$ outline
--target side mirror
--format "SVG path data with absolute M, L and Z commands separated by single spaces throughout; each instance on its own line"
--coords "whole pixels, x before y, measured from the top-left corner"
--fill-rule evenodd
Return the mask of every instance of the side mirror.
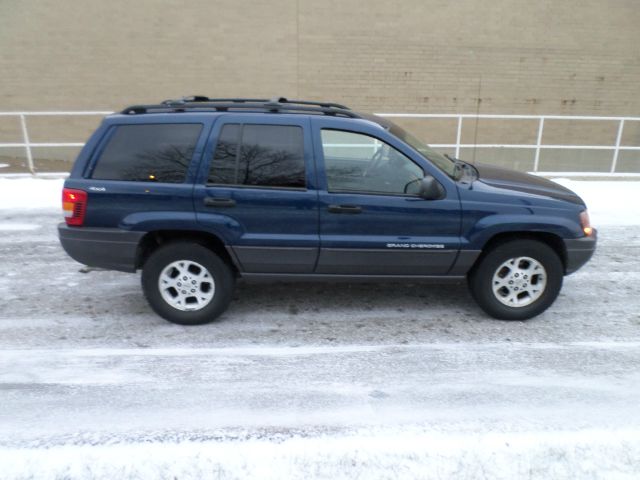
M 432 176 L 427 174 L 421 181 L 419 191 L 419 196 L 426 200 L 435 200 L 443 198 L 445 195 L 445 191 L 443 186 Z

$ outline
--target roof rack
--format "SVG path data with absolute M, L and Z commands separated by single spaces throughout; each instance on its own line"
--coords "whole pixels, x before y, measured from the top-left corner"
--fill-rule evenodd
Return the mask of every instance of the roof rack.
M 283 97 L 278 97 L 271 99 L 229 98 L 211 98 L 197 95 L 182 98 L 177 100 L 165 100 L 159 104 L 145 105 L 134 105 L 126 108 L 120 113 L 127 114 L 160 113 L 173 112 L 183 112 L 189 110 L 207 111 L 252 110 L 265 111 L 273 113 L 312 113 L 328 115 L 338 115 L 353 118 L 363 118 L 344 105 L 328 102 L 320 102 L 293 100 L 289 100 Z
M 161 103 L 169 105 L 197 102 L 212 102 L 253 103 L 279 103 L 291 105 L 308 105 L 317 106 L 325 108 L 335 108 L 349 110 L 349 107 L 337 103 L 329 102 L 319 102 L 296 100 L 290 100 L 284 97 L 277 97 L 270 99 L 229 98 L 211 98 L 204 96 L 195 95 L 193 96 L 183 97 L 178 100 L 166 100 Z

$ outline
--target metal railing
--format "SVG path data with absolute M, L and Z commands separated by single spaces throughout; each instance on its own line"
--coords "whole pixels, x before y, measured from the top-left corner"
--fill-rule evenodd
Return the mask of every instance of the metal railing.
M 498 148 L 531 149 L 535 150 L 533 172 L 539 172 L 540 152 L 544 149 L 584 150 L 612 150 L 612 157 L 609 172 L 590 172 L 603 175 L 616 173 L 619 152 L 623 150 L 634 151 L 640 150 L 640 146 L 631 146 L 621 145 L 622 138 L 625 122 L 630 121 L 640 121 L 640 117 L 592 116 L 531 115 L 506 115 L 484 114 L 425 114 L 391 113 L 378 113 L 377 115 L 390 118 L 419 118 L 442 119 L 457 119 L 456 144 L 430 144 L 436 148 L 455 148 L 455 156 L 458 157 L 461 148 Z M 462 127 L 464 119 L 538 120 L 537 137 L 536 144 L 461 144 Z M 609 121 L 618 123 L 616 139 L 613 145 L 570 145 L 542 144 L 545 120 L 584 121 Z
M 0 143 L 0 149 L 5 148 L 24 148 L 27 161 L 27 166 L 31 174 L 36 174 L 35 164 L 34 164 L 32 148 L 45 147 L 80 147 L 84 146 L 84 142 L 31 142 L 27 125 L 27 117 L 48 116 L 102 116 L 114 113 L 110 111 L 24 111 L 22 112 L 0 112 L 0 117 L 17 117 L 20 123 L 23 141 L 16 143 Z
M 457 121 L 456 142 L 449 144 L 431 144 L 432 147 L 455 149 L 455 157 L 459 156 L 461 148 L 489 148 L 530 149 L 534 150 L 533 172 L 539 172 L 540 156 L 541 151 L 545 149 L 580 150 L 603 150 L 612 152 L 611 162 L 607 172 L 579 172 L 583 173 L 596 173 L 600 175 L 615 175 L 620 151 L 640 151 L 640 145 L 635 146 L 621 145 L 625 122 L 640 122 L 640 117 L 598 116 L 526 115 L 463 114 L 431 114 L 409 113 L 378 113 L 379 116 L 391 118 L 453 119 Z M 534 120 L 538 123 L 536 144 L 461 144 L 463 122 L 468 119 L 521 120 Z M 608 145 L 581 145 L 543 144 L 543 139 L 545 120 L 617 122 L 617 132 L 615 143 Z M 114 112 L 108 111 L 21 111 L 16 112 L 0 112 L 0 117 L 16 117 L 20 123 L 23 141 L 14 143 L 0 143 L 0 149 L 5 148 L 25 148 L 28 169 L 32 174 L 36 174 L 33 153 L 33 148 L 50 147 L 82 147 L 85 142 L 31 142 L 28 129 L 27 118 L 32 117 L 63 116 L 104 116 Z M 564 172 L 553 172 L 559 174 Z

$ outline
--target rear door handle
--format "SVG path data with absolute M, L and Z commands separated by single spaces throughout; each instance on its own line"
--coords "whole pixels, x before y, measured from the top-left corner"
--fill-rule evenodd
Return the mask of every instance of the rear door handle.
M 234 207 L 236 204 L 235 200 L 229 198 L 225 198 L 205 197 L 204 200 L 204 205 L 210 207 Z
M 327 210 L 331 213 L 355 214 L 358 214 L 362 212 L 362 208 L 360 206 L 348 205 L 329 205 Z

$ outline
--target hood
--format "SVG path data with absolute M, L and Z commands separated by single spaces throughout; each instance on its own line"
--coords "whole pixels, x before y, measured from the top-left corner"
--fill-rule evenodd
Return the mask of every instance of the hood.
M 548 179 L 509 169 L 483 164 L 477 164 L 476 167 L 479 173 L 479 181 L 494 187 L 524 192 L 537 195 L 541 195 L 570 202 L 575 204 L 584 205 L 583 200 L 572 191 Z

